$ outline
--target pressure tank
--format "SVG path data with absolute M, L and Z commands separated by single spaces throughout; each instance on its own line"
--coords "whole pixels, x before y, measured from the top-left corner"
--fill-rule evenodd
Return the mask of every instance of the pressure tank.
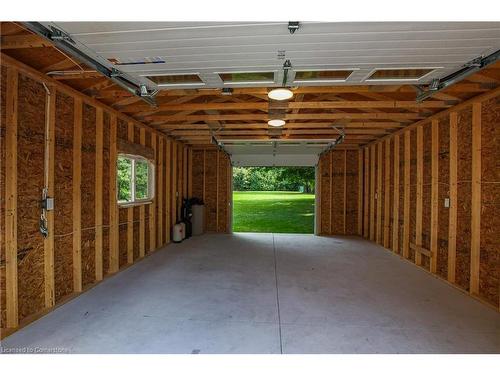
M 182 242 L 183 238 L 183 228 L 181 224 L 179 223 L 178 223 L 173 226 L 173 232 L 172 239 L 174 243 L 178 243 Z

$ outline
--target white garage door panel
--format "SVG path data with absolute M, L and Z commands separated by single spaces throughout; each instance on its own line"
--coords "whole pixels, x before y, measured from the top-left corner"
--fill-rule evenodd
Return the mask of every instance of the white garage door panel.
M 231 155 L 231 161 L 234 166 L 316 166 L 318 159 L 318 155 L 308 154 L 299 155 L 295 154 L 262 155 L 250 154 L 238 154 L 234 155 Z
M 272 142 L 267 141 L 263 142 L 233 142 L 224 146 L 224 148 L 231 156 L 231 161 L 234 166 L 315 166 L 318 161 L 318 157 L 320 153 L 329 147 L 330 143 L 324 141 L 320 142 L 302 141 L 280 141 Z
M 289 85 L 296 70 L 320 69 L 349 69 L 357 71 L 344 82 L 337 82 L 336 85 L 363 84 L 366 76 L 376 68 L 432 68 L 436 70 L 421 79 L 420 84 L 428 83 L 435 78 L 441 78 L 459 69 L 465 64 L 478 56 L 491 54 L 500 47 L 500 22 L 357 22 L 336 23 L 320 22 L 301 22 L 299 30 L 292 35 L 288 30 L 288 22 L 221 22 L 217 23 L 203 22 L 58 22 L 54 24 L 69 33 L 74 40 L 83 45 L 108 64 L 116 60 L 120 70 L 156 89 L 156 83 L 143 77 L 149 75 L 198 73 L 203 81 L 198 87 L 219 88 L 224 85 L 217 72 L 250 72 L 266 70 L 280 72 L 273 83 L 239 83 L 237 87 L 268 87 L 282 85 L 281 73 L 284 59 L 290 59 L 292 64 Z M 307 83 L 295 82 L 294 85 L 316 85 L 325 83 Z M 193 86 L 178 84 L 176 88 L 193 88 Z M 389 84 L 383 80 L 372 84 Z M 395 80 L 388 83 L 409 83 Z

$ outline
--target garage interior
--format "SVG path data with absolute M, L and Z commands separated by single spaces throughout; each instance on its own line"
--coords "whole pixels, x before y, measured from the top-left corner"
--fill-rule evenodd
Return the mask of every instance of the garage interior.
M 500 85 L 500 22 L 398 22 L 364 23 L 289 22 L 248 23 L 224 22 L 1 22 L 0 298 L 2 350 L 15 352 L 17 347 L 58 348 L 64 353 L 500 353 L 500 247 L 498 234 Z M 255 234 L 231 233 L 232 166 L 316 166 L 315 235 Z M 121 154 L 148 161 L 148 195 L 120 201 L 116 163 Z M 172 228 L 182 218 L 183 199 L 196 197 L 205 202 L 204 233 L 174 244 Z M 282 101 L 268 97 L 275 88 L 293 95 Z

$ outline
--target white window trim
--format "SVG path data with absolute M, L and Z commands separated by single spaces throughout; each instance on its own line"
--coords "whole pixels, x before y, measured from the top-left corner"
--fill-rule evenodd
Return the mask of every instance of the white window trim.
M 117 154 L 117 161 L 119 157 L 131 160 L 131 178 L 130 182 L 131 186 L 131 200 L 127 201 L 118 199 L 119 195 L 118 173 L 116 180 L 116 192 L 117 190 L 116 198 L 117 202 L 120 207 L 135 206 L 135 205 L 148 204 L 152 202 L 155 196 L 155 164 L 150 160 L 142 156 L 122 153 Z M 145 161 L 148 165 L 148 197 L 140 199 L 136 199 L 136 188 L 135 179 L 136 161 Z M 115 167 L 118 168 L 118 163 Z

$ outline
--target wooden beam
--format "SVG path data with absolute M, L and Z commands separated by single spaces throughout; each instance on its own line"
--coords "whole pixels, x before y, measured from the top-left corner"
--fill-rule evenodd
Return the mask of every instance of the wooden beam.
M 357 232 L 359 236 L 363 236 L 363 150 L 359 149 L 358 152 L 358 199 L 357 216 L 358 214 L 357 221 Z
M 344 150 L 344 164 L 343 185 L 343 233 L 345 236 L 346 232 L 346 211 L 347 205 L 346 207 L 347 189 L 347 170 L 346 172 L 347 164 L 347 150 Z
M 183 188 L 183 168 L 182 170 L 183 162 L 183 148 L 182 150 L 183 144 L 178 142 L 177 147 L 177 193 L 178 191 L 177 200 L 177 220 L 180 221 L 181 219 L 181 211 Z
M 109 232 L 109 272 L 114 273 L 118 271 L 119 267 L 119 225 L 117 196 L 118 198 L 117 189 L 117 117 L 111 114 L 110 121 L 110 170 L 109 177 L 110 175 L 109 188 L 109 216 L 110 214 L 109 223 L 110 227 Z
M 203 201 L 206 206 L 206 151 L 204 148 L 203 153 Z M 205 231 L 207 224 L 208 211 L 205 205 L 204 216 L 204 226 L 203 230 Z
M 19 322 L 18 311 L 18 293 L 17 232 L 17 163 L 18 115 L 18 72 L 15 68 L 7 67 L 6 98 L 6 127 L 5 150 L 6 154 L 5 161 L 5 231 L 6 293 L 6 324 L 7 328 L 16 328 Z
M 48 231 L 48 235 L 44 239 L 44 291 L 45 307 L 49 308 L 55 305 L 55 289 L 54 266 L 54 211 L 50 210 L 46 212 L 46 216 Z M 48 127 L 48 135 L 45 146 L 45 151 L 48 155 L 47 176 L 46 184 L 48 197 L 54 197 L 54 176 L 55 154 L 55 127 L 56 105 L 56 91 L 54 87 L 49 87 L 49 92 L 46 99 L 46 119 Z
M 156 196 L 154 196 L 149 206 L 149 245 L 149 252 L 155 251 L 156 247 L 156 208 L 157 200 Z M 156 142 L 158 138 L 154 132 L 151 136 L 151 144 L 154 151 L 154 155 L 156 156 L 156 152 L 157 146 Z
M 270 132 L 268 128 L 258 129 L 245 129 L 243 124 L 242 129 L 234 130 L 226 129 L 222 128 L 215 131 L 216 135 L 224 136 L 253 135 L 266 135 Z M 331 128 L 333 129 L 283 129 L 282 131 L 284 136 L 295 135 L 311 134 L 316 135 L 329 135 L 337 137 L 338 135 L 338 130 Z M 366 135 L 363 137 L 348 137 L 351 139 L 358 139 L 362 138 L 367 139 L 372 139 L 374 135 L 384 135 L 388 133 L 383 129 L 347 129 L 343 132 L 347 135 Z M 207 137 L 211 136 L 212 132 L 208 129 L 200 129 L 178 130 L 171 131 L 169 134 L 175 137 L 189 137 L 193 138 L 202 136 Z
M 368 109 L 375 108 L 385 108 L 389 109 L 402 108 L 444 108 L 452 106 L 449 102 L 432 100 L 419 103 L 415 101 L 382 100 L 362 101 L 353 101 L 343 100 L 335 101 L 328 100 L 328 101 L 288 102 L 288 109 L 291 109 L 293 114 L 297 114 L 299 109 L 355 109 L 364 108 Z M 267 111 L 269 105 L 267 101 L 256 101 L 252 102 L 244 101 L 239 103 L 231 102 L 186 103 L 180 104 L 160 103 L 157 108 L 158 111 L 170 111 L 174 112 L 183 111 L 193 111 L 191 112 L 213 110 L 222 111 L 227 110 L 231 111 L 238 110 L 263 110 Z M 151 110 L 150 106 L 141 103 L 122 107 L 123 113 L 132 113 Z
M 96 108 L 96 153 L 95 176 L 95 223 L 96 227 L 95 242 L 95 277 L 96 281 L 101 281 L 103 278 L 103 112 L 102 108 Z
M 409 85 L 356 85 L 346 86 L 304 86 L 294 89 L 294 94 L 342 94 L 353 93 L 357 94 L 364 93 L 395 93 L 393 92 L 413 94 L 415 93 L 414 89 Z M 157 98 L 169 97 L 201 95 L 208 96 L 221 96 L 220 89 L 204 89 L 181 89 L 163 90 L 158 94 Z M 474 83 L 464 83 L 466 82 L 453 85 L 446 89 L 446 92 L 457 92 L 461 93 L 468 92 L 483 92 L 489 90 L 480 84 Z M 250 95 L 265 99 L 267 98 L 267 93 L 268 89 L 265 87 L 253 87 L 251 88 L 234 88 L 232 97 L 234 98 L 240 95 Z M 108 97 L 129 96 L 131 95 L 123 90 L 111 89 L 101 94 Z
M 51 77 L 56 80 L 59 81 L 69 80 L 82 79 L 97 78 L 101 78 L 105 77 L 101 73 L 94 71 L 81 71 L 75 70 L 77 71 L 68 71 L 59 75 L 57 74 L 52 74 Z
M 155 153 L 153 148 L 144 146 L 139 144 L 137 144 L 131 141 L 127 141 L 120 138 L 117 141 L 117 151 L 121 153 L 142 156 L 147 159 L 151 161 L 155 161 Z
M 146 232 L 145 221 L 145 205 L 140 205 L 139 210 L 139 256 L 140 258 L 144 257 L 146 252 L 145 239 Z M 146 141 L 146 132 L 144 128 L 141 127 L 139 137 L 140 135 L 140 144 L 145 147 Z
M 372 122 L 362 121 L 355 121 L 342 124 L 342 127 L 349 130 L 354 129 L 362 130 L 365 129 L 379 129 L 392 130 L 402 128 L 406 125 L 399 122 L 389 121 L 376 121 Z M 153 127 L 167 131 L 180 130 L 206 130 L 210 129 L 209 125 L 205 123 L 201 124 L 194 124 L 179 123 L 175 124 L 166 124 L 156 125 Z M 322 122 L 296 122 L 286 124 L 287 129 L 332 129 L 332 123 L 328 121 Z M 235 123 L 224 123 L 224 129 L 268 129 L 269 127 L 266 123 L 258 122 L 254 123 L 239 122 Z
M 316 203 L 315 210 L 315 235 L 322 235 L 321 215 L 322 205 L 322 192 L 321 187 L 322 179 L 321 162 L 321 158 L 319 158 L 318 162 L 315 168 L 315 188 L 316 198 L 315 205 Z
M 417 245 L 414 243 L 410 243 L 410 248 L 414 250 L 416 254 L 418 253 L 421 259 L 421 255 L 423 254 L 430 258 L 432 262 L 433 256 L 433 255 L 431 251 L 422 247 L 422 246 Z
M 133 230 L 134 223 L 133 216 L 134 209 L 135 208 L 131 207 L 126 208 L 127 212 L 127 263 L 131 265 L 134 261 L 133 246 L 134 245 L 133 236 L 134 231 Z M 127 138 L 130 143 L 134 143 L 134 124 L 129 121 L 127 129 Z M 118 146 L 118 151 L 120 148 Z
M 415 235 L 415 245 L 421 247 L 422 245 L 422 227 L 423 199 L 423 132 L 423 125 L 418 127 L 417 128 L 416 168 L 416 198 Z M 421 264 L 421 253 L 416 251 L 415 256 L 415 263 L 420 266 Z
M 306 114 L 285 114 L 285 120 L 301 120 L 322 119 L 326 120 L 347 119 L 368 119 L 391 120 L 413 120 L 423 118 L 417 113 L 310 113 Z M 250 114 L 210 115 L 156 115 L 146 116 L 145 119 L 147 120 L 167 122 L 176 122 L 189 121 L 196 122 L 203 121 L 207 122 L 220 121 L 229 121 L 233 120 L 237 121 L 248 120 L 257 120 L 268 121 L 268 114 L 248 113 Z
M 75 97 L 74 104 L 74 117 L 73 140 L 73 190 L 72 199 L 73 205 L 72 209 L 73 221 L 73 292 L 82 292 L 82 265 L 81 242 L 81 182 L 82 140 L 82 126 L 83 110 L 82 101 Z
M 410 152 L 411 148 L 410 139 L 410 130 L 404 133 L 404 196 L 403 218 L 404 222 L 403 226 L 403 257 L 408 259 L 409 255 L 409 243 L 410 235 L 409 231 L 410 219 L 410 170 L 411 156 Z
M 192 163 L 193 155 L 193 151 L 191 147 L 189 148 L 188 161 L 188 197 L 192 198 L 192 185 L 193 181 L 192 174 L 192 167 L 193 167 Z
M 47 73 L 53 71 L 65 70 L 68 69 L 73 68 L 77 66 L 74 61 L 73 61 L 69 59 L 65 56 L 61 56 L 61 60 L 39 69 L 39 71 L 43 73 Z M 2 55 L 2 59 L 3 61 L 3 57 Z
M 430 245 L 430 250 L 432 254 L 430 265 L 430 270 L 433 274 L 437 272 L 438 235 L 438 229 L 439 223 L 438 219 L 439 191 L 439 121 L 436 119 L 431 122 L 432 130 L 431 163 L 431 222 Z
M 385 165 L 384 200 L 384 224 L 383 241 L 383 245 L 385 248 L 389 248 L 390 224 L 390 169 L 391 171 L 390 154 L 391 149 L 390 146 L 390 140 L 388 139 L 385 143 Z
M 185 144 L 183 147 L 183 198 L 187 198 L 188 196 L 188 148 Z
M 332 208 L 333 196 L 332 188 L 333 182 L 333 153 L 331 150 L 329 153 L 329 232 L 328 232 L 331 236 L 332 232 L 332 222 L 333 222 L 332 218 L 333 212 Z
M 172 185 L 171 206 L 171 218 L 172 226 L 176 224 L 177 220 L 177 142 L 173 141 L 172 144 L 172 163 L 171 161 L 172 169 Z
M 171 147 L 172 141 L 167 138 L 166 143 L 165 173 L 166 174 L 165 179 L 165 207 L 166 213 L 165 217 L 166 223 L 165 222 L 166 228 L 166 242 L 168 243 L 170 242 L 171 224 L 171 209 L 172 211 L 171 203 L 172 199 L 171 182 L 172 158 Z
M 472 175 L 471 230 L 471 252 L 470 275 L 470 293 L 474 295 L 479 295 L 480 253 L 480 240 L 481 218 L 481 132 L 481 120 L 482 106 L 480 102 L 475 102 L 472 107 Z
M 370 149 L 371 154 L 370 157 L 370 240 L 375 241 L 376 226 L 375 215 L 376 208 L 375 203 L 375 196 L 376 192 L 375 191 L 376 187 L 375 180 L 376 176 L 375 172 L 376 160 L 376 151 L 375 146 L 371 146 Z
M 164 137 L 159 137 L 158 142 L 158 156 L 156 164 L 157 166 L 157 173 L 156 171 L 157 179 L 157 187 L 156 191 L 157 201 L 157 211 L 158 215 L 157 222 L 157 240 L 158 248 L 164 244 L 163 231 L 163 210 L 164 206 L 163 201 L 163 192 L 164 194 L 163 185 L 163 179 L 164 163 L 163 161 L 164 157 L 163 153 L 164 147 Z
M 376 165 L 377 171 L 377 179 L 376 198 L 377 202 L 376 215 L 376 242 L 382 245 L 382 196 L 383 198 L 382 189 L 382 169 L 383 165 L 382 154 L 382 148 L 383 144 L 381 142 L 377 147 L 377 161 Z
M 370 188 L 369 181 L 369 165 L 370 167 L 369 160 L 369 148 L 365 148 L 364 151 L 364 217 L 363 236 L 368 239 L 369 235 L 369 213 L 370 207 L 369 192 Z
M 16 49 L 36 48 L 45 47 L 52 47 L 52 43 L 41 37 L 31 34 L 26 34 L 24 35 L 17 35 L 1 36 L 1 50 Z
M 455 283 L 456 263 L 456 252 L 457 230 L 457 207 L 458 203 L 457 196 L 457 178 L 458 174 L 457 167 L 458 152 L 457 141 L 457 125 L 458 121 L 457 112 L 451 112 L 449 122 L 449 183 L 450 187 L 449 206 L 449 216 L 448 239 L 448 271 L 447 278 L 450 283 Z
M 220 156 L 220 151 L 221 150 L 217 149 L 216 154 L 216 232 L 220 231 L 219 230 L 219 180 Z
M 394 162 L 393 166 L 394 176 L 393 185 L 394 183 L 393 192 L 393 221 L 392 248 L 393 252 L 399 252 L 399 197 L 400 161 L 400 136 L 396 135 L 394 138 Z

